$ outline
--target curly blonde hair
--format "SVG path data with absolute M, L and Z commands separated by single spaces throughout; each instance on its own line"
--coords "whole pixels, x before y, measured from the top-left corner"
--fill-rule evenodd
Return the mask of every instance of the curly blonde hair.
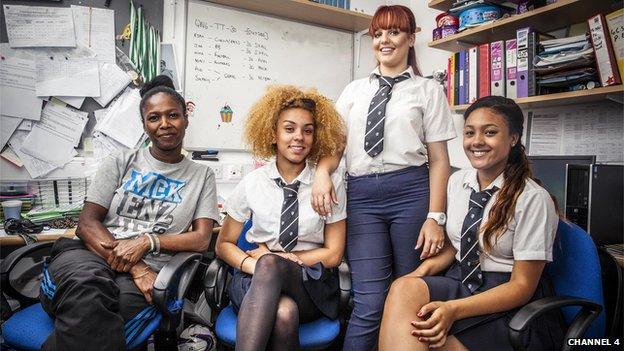
M 281 112 L 290 108 L 302 108 L 312 113 L 315 123 L 313 144 L 307 159 L 315 162 L 321 157 L 335 155 L 344 148 L 346 139 L 345 126 L 340 116 L 333 106 L 331 101 L 314 90 L 303 91 L 294 86 L 288 85 L 280 85 L 276 86 L 269 86 L 266 93 L 251 108 L 247 118 L 244 134 L 245 141 L 249 146 L 254 157 L 266 160 L 276 155 L 276 150 L 274 142 L 278 120 Z

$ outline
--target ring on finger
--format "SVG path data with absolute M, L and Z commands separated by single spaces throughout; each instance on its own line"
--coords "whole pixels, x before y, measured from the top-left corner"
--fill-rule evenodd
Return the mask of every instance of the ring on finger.
M 438 251 L 439 250 L 443 249 L 444 245 L 442 244 L 438 244 L 437 247 Z

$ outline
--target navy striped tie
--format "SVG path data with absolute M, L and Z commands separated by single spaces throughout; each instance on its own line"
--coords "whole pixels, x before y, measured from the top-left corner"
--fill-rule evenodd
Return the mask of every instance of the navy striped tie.
M 492 196 L 498 189 L 496 186 L 491 189 L 480 192 L 472 191 L 469 202 L 469 210 L 463 222 L 460 246 L 460 262 L 462 282 L 472 292 L 478 289 L 483 283 L 479 257 L 480 253 L 477 236 L 478 231 L 482 221 L 484 208 Z
M 370 104 L 367 119 L 366 132 L 364 142 L 364 151 L 372 157 L 377 156 L 383 149 L 384 131 L 385 121 L 386 103 L 390 100 L 393 86 L 397 83 L 410 78 L 410 74 L 406 72 L 394 78 L 391 77 L 376 75 L 379 81 L 379 87 Z
M 300 183 L 298 180 L 291 184 L 287 184 L 278 178 L 274 180 L 283 190 L 283 202 L 280 220 L 279 242 L 280 244 L 286 252 L 290 252 L 296 246 L 298 237 L 298 219 L 299 215 L 298 210 L 298 191 Z

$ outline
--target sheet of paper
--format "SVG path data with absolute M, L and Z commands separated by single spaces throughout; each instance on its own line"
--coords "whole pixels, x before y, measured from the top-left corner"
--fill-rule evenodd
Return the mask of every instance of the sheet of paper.
M 22 120 L 21 124 L 17 127 L 17 130 L 28 131 L 30 131 L 32 128 L 33 122 L 29 120 Z
M 4 12 L 6 23 L 6 27 L 9 43 L 13 47 L 75 47 L 76 43 L 73 18 L 71 9 L 66 7 L 51 7 L 8 5 L 4 5 Z
M 612 104 L 610 105 L 583 105 L 577 106 L 573 109 L 567 108 L 550 108 L 531 111 L 529 116 L 532 120 L 529 149 L 530 155 L 597 155 L 597 162 L 606 163 L 624 163 L 624 125 L 622 124 L 621 105 Z
M 23 118 L 10 117 L 1 115 L 0 118 L 0 149 L 4 148 L 4 147 L 10 138 L 12 134 L 13 134 L 20 124 Z
M 97 54 L 96 59 L 104 62 L 115 63 L 115 41 L 114 12 L 113 10 L 82 6 L 71 5 L 71 9 L 73 14 L 76 41 L 78 45 L 82 45 L 91 49 Z
M 14 151 L 13 151 L 10 147 L 5 149 L 1 154 L 0 152 L 0 157 L 4 158 L 4 159 L 18 167 L 23 167 L 24 165 L 23 163 Z
M 120 143 L 100 132 L 97 131 L 93 133 L 92 139 L 93 155 L 96 161 L 99 162 L 103 159 L 111 154 L 111 153 L 123 150 L 128 148 L 124 145 Z
M 84 103 L 85 97 L 77 97 L 59 96 L 55 96 L 55 98 L 75 108 L 79 109 L 82 105 Z
M 0 60 L 0 114 L 8 116 L 39 120 L 41 115 L 42 99 L 37 97 L 35 91 L 35 73 L 36 75 L 35 63 L 33 60 L 2 56 Z
M 95 119 L 98 124 L 102 122 L 107 114 L 110 108 L 111 107 L 103 109 L 95 110 L 93 112 Z
M 531 118 L 530 154 L 531 155 L 557 155 L 561 154 L 563 123 L 561 116 L 555 111 L 542 111 L 529 113 L 529 118 Z
M 91 50 L 83 46 L 58 48 L 41 47 L 39 48 L 11 48 L 8 43 L 0 43 L 0 52 L 2 56 L 36 60 L 37 59 L 50 58 L 62 60 L 72 58 L 95 58 L 96 54 Z
M 49 173 L 58 167 L 53 164 L 46 162 L 26 154 L 20 150 L 23 143 L 28 133 L 28 132 L 19 131 L 14 133 L 9 142 L 11 149 L 20 159 L 23 162 L 24 166 L 32 178 L 37 178 L 45 175 Z
M 104 107 L 127 86 L 131 81 L 130 76 L 114 63 L 104 63 L 99 66 L 100 86 L 100 91 L 101 95 L 98 97 L 94 97 L 94 100 L 103 107 Z
M 73 147 L 78 146 L 83 131 L 88 121 L 88 112 L 78 111 L 74 109 L 51 103 L 47 103 L 42 112 L 42 118 L 40 122 L 35 124 L 31 133 L 38 131 L 39 135 L 42 133 L 52 136 L 56 139 L 60 139 L 70 143 Z M 29 135 L 27 142 L 31 141 L 31 136 Z
M 84 97 L 86 96 L 91 97 L 100 96 L 99 67 L 98 62 L 91 59 L 70 58 L 65 60 L 51 59 L 42 59 L 36 61 L 37 74 L 36 79 L 36 92 L 37 96 L 53 96 Z
M 101 123 L 96 126 L 96 130 L 98 130 L 129 148 L 135 147 L 143 134 L 143 128 L 139 111 L 140 97 L 138 89 L 127 88 L 123 94 L 112 104 L 108 112 Z

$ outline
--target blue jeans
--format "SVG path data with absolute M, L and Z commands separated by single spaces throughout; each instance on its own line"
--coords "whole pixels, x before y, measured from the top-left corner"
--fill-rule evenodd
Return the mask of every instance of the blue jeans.
M 429 201 L 429 172 L 427 166 L 418 166 L 385 173 L 348 178 L 347 187 L 347 256 L 350 266 L 354 299 L 354 309 L 348 324 L 343 350 L 348 351 L 363 351 L 376 349 L 379 329 L 385 299 L 391 283 L 394 279 L 411 272 L 420 264 L 420 250 L 415 250 L 417 238 L 428 213 Z

